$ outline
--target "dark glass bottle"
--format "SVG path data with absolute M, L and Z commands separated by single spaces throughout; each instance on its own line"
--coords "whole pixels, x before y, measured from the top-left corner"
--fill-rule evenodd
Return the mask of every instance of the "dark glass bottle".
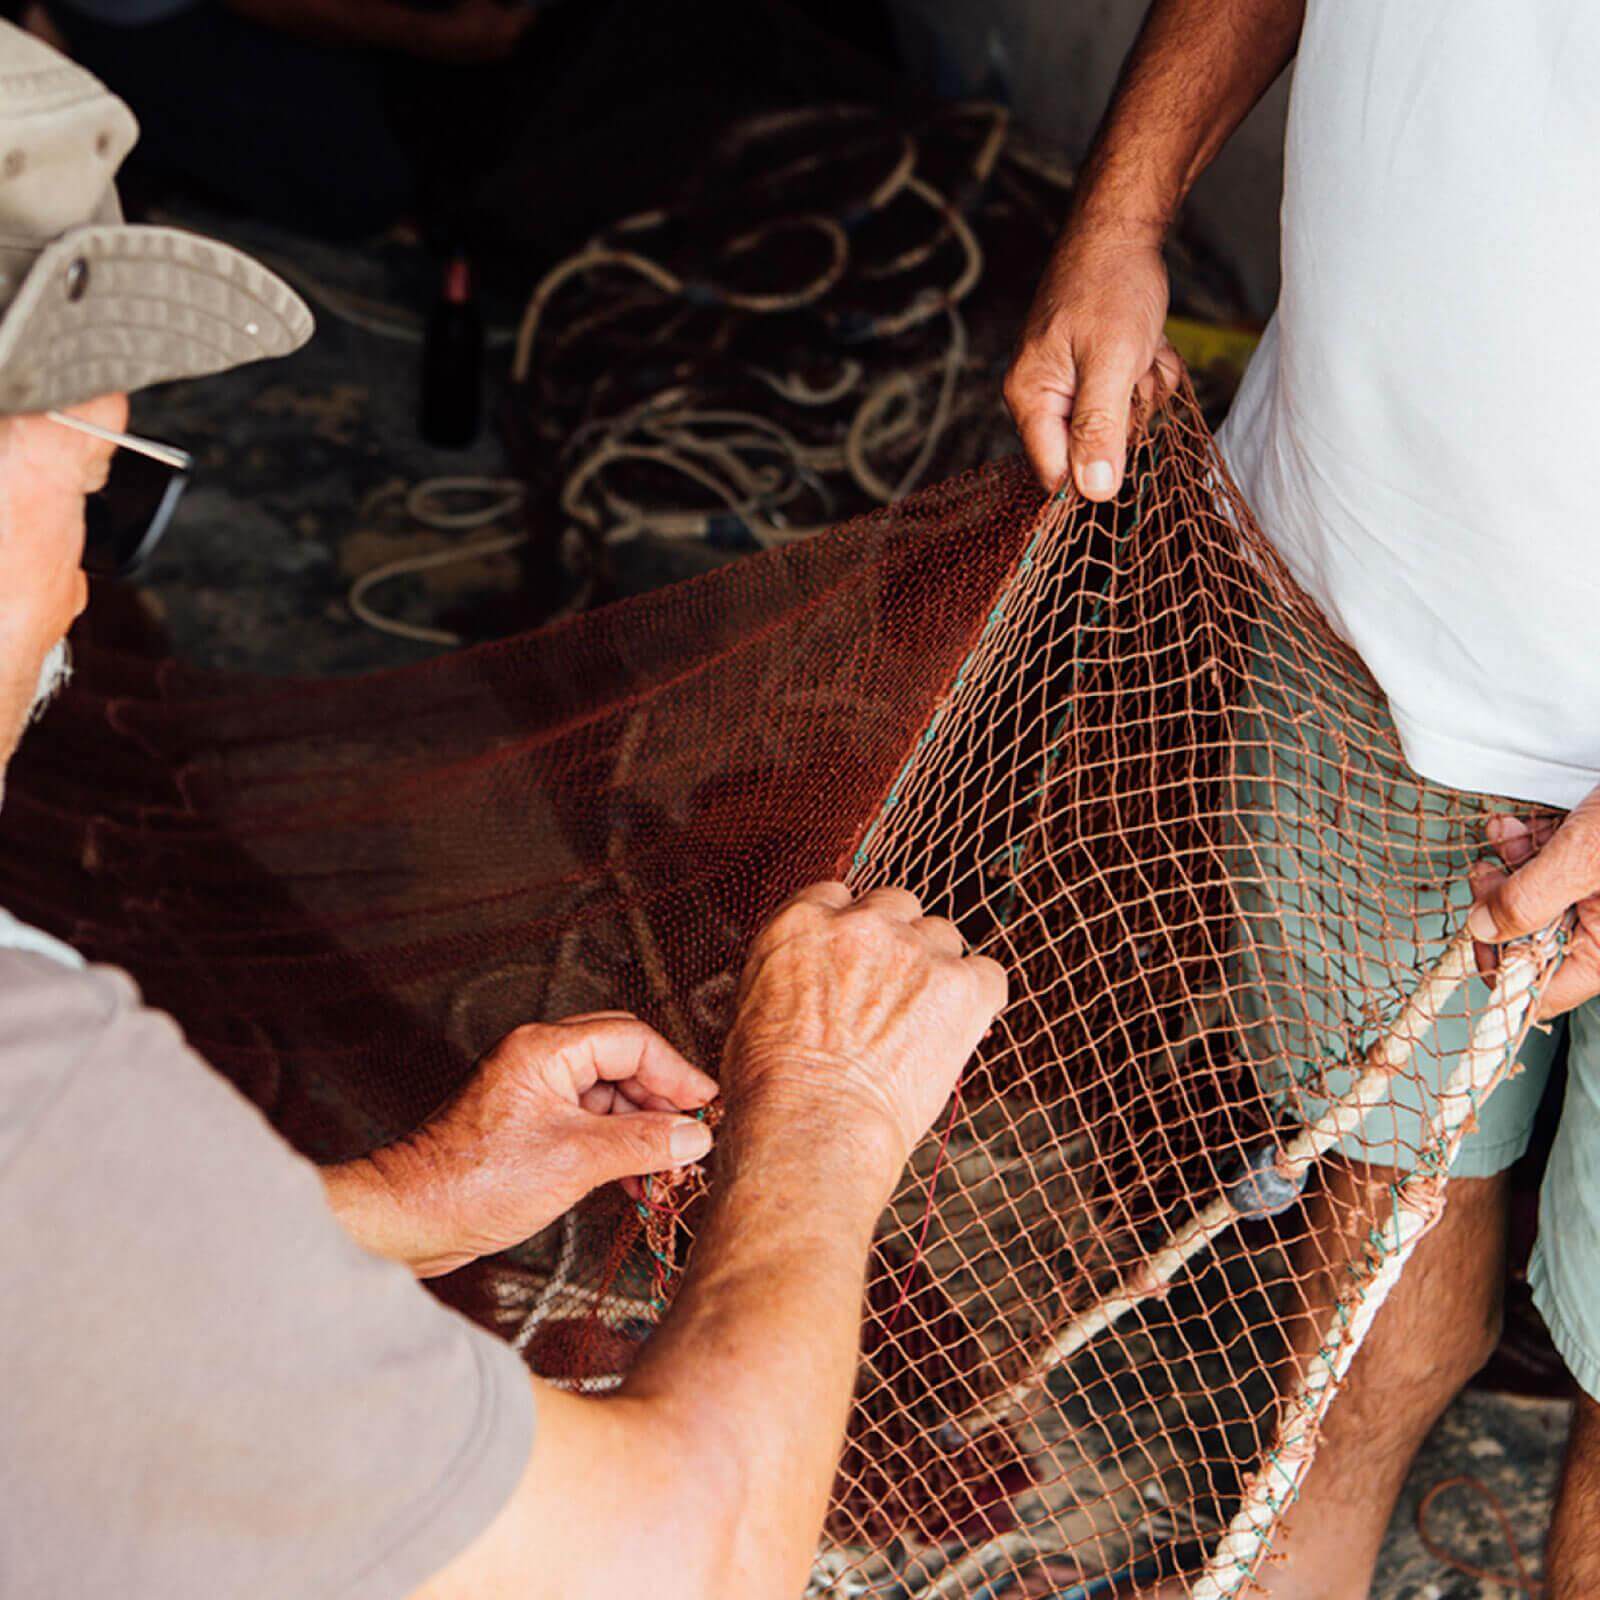
M 428 319 L 424 338 L 421 381 L 420 433 L 426 442 L 439 448 L 461 448 L 473 443 L 480 425 L 484 334 L 469 263 L 464 253 L 456 253 L 446 263 L 439 296 Z

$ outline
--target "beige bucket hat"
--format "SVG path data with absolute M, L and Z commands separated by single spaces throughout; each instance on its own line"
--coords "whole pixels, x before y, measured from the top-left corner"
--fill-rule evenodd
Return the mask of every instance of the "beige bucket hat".
M 220 243 L 174 228 L 124 224 L 114 186 L 115 172 L 139 136 L 137 123 L 128 107 L 93 76 L 33 35 L 0 22 L 0 414 L 36 413 L 173 379 L 201 376 L 295 350 L 309 338 L 314 323 L 304 303 L 282 280 L 249 257 Z

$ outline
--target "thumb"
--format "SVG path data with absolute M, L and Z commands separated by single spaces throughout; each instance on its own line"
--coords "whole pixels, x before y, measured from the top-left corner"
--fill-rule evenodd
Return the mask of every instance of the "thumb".
M 596 1185 L 624 1177 L 640 1176 L 684 1166 L 709 1154 L 714 1139 L 706 1124 L 693 1118 L 666 1113 L 640 1112 L 628 1115 L 593 1115 L 584 1134 L 586 1163 L 591 1182 Z
M 1070 423 L 1069 454 L 1074 481 L 1085 498 L 1096 501 L 1110 500 L 1120 487 L 1124 474 L 1132 392 L 1142 373 L 1131 351 L 1117 346 L 1104 351 L 1086 353 L 1081 363 Z

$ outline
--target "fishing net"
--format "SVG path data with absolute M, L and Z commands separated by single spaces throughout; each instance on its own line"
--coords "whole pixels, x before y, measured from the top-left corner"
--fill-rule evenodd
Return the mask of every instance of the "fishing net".
M 479 1053 L 519 1022 L 628 1007 L 714 1070 L 747 940 L 792 890 L 821 877 L 907 885 L 1011 971 L 1012 999 L 881 1221 L 871 1265 L 856 1402 L 811 1593 L 910 1598 L 1104 1594 L 1096 1575 L 1179 1580 L 1206 1597 L 1243 1592 L 1297 1483 L 1324 1410 L 1382 1294 L 1437 1208 L 1453 1144 L 1509 1063 L 1559 935 L 1510 960 L 1490 1005 L 1456 933 L 1491 802 L 1428 787 L 1408 773 L 1377 689 L 1279 565 L 1230 487 L 1188 394 L 1142 429 L 1125 492 L 1109 507 L 1041 495 L 1018 460 L 986 466 L 809 540 L 779 546 L 666 590 L 407 670 L 337 682 L 240 681 L 85 641 L 76 684 L 24 746 L 7 795 L 0 903 L 133 974 L 296 1146 L 323 1160 L 348 1156 L 409 1129 L 459 1086 Z M 598 1394 L 618 1384 L 674 1294 L 703 1200 L 699 1179 L 630 1199 L 608 1189 L 526 1244 L 441 1281 L 442 1294 L 511 1341 L 550 1380 Z M 1342 1138 L 1345 1153 L 1406 1170 L 1350 1205 L 1348 1261 L 1305 1221 L 1322 1151 Z

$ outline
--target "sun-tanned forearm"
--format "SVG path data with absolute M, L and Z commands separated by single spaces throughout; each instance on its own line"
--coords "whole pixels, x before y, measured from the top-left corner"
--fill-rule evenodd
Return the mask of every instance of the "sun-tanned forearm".
M 1142 236 L 1164 236 L 1186 194 L 1238 125 L 1293 56 L 1303 23 L 1305 0 L 1155 0 L 1127 60 L 1109 107 L 1078 179 L 1073 219 Z
M 584 1398 L 538 1387 L 538 1442 L 512 1504 L 481 1545 L 424 1591 L 425 1600 L 531 1600 L 588 1593 L 642 1593 L 654 1600 L 791 1600 L 803 1590 L 844 1427 L 857 1358 L 864 1272 L 873 1227 L 899 1161 L 876 1144 L 811 1120 L 791 1121 L 752 1107 L 748 1117 L 731 1111 L 718 1155 L 715 1186 L 689 1269 L 672 1311 L 619 1392 L 610 1398 Z M 594 1537 L 562 1538 L 559 1526 L 583 1505 L 596 1508 Z M 612 1536 L 598 1533 L 602 1505 L 626 1525 Z
M 741 1510 L 726 1559 L 707 1595 L 752 1600 L 802 1593 L 836 1465 L 857 1363 L 865 1266 L 875 1222 L 886 1203 L 900 1160 L 881 1140 L 841 1123 L 792 1122 L 776 1107 L 747 1112 L 750 1137 L 732 1136 L 718 1158 L 717 1197 L 674 1314 L 626 1386 L 631 1394 L 667 1406 L 692 1396 L 685 1426 L 729 1443 L 738 1468 Z
M 1304 16 L 1304 0 L 1155 0 L 1079 176 L 1070 213 L 1038 288 L 1005 385 L 1006 402 L 1039 480 L 1052 490 L 1069 469 L 1078 491 L 1090 500 L 1109 500 L 1122 484 L 1134 398 L 1148 407 L 1173 390 L 1182 366 L 1164 336 L 1169 289 L 1161 245 L 1191 185 L 1295 52 Z

